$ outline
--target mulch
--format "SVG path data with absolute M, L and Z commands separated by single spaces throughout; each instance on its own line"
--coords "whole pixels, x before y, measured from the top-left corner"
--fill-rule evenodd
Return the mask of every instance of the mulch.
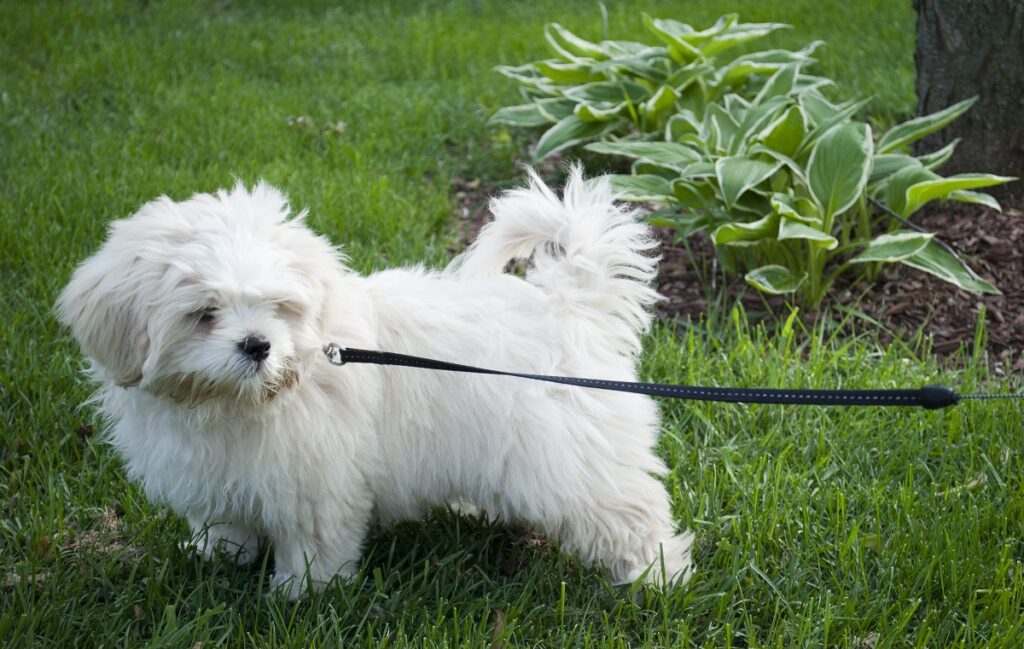
M 999 288 L 1003 295 L 981 296 L 968 293 L 921 271 L 898 264 L 886 265 L 873 283 L 838 280 L 822 312 L 802 314 L 806 323 L 814 323 L 819 317 L 844 318 L 850 331 L 876 330 L 883 343 L 898 339 L 911 342 L 921 334 L 931 339 L 931 352 L 948 359 L 965 346 L 973 345 L 982 311 L 984 315 L 985 348 L 995 374 L 1017 373 L 1024 369 L 1024 193 L 1000 196 L 1002 214 L 983 206 L 952 202 L 931 205 L 914 216 L 913 222 L 938 236 L 960 254 L 979 275 Z M 699 321 L 707 314 L 709 299 L 728 306 L 740 302 L 751 320 L 784 318 L 790 312 L 784 298 L 763 296 L 739 278 L 725 278 L 716 265 L 713 245 L 705 234 L 697 234 L 685 242 L 675 242 L 672 230 L 657 228 L 662 259 L 657 288 L 667 299 L 659 305 L 659 316 L 665 320 Z M 460 237 L 452 252 L 463 249 L 490 219 L 486 201 L 497 192 L 476 180 L 455 180 L 453 192 Z

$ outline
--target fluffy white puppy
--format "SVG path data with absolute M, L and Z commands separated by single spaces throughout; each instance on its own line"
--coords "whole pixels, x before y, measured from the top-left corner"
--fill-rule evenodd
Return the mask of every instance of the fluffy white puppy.
M 111 425 L 107 435 L 151 500 L 166 503 L 189 521 L 205 557 L 224 547 L 242 561 L 253 559 L 262 538 L 274 546 L 274 586 L 292 595 L 358 569 L 364 537 L 372 520 L 419 519 L 429 508 L 454 502 L 469 503 L 502 520 L 533 526 L 585 562 L 608 569 L 615 581 L 679 582 L 689 576 L 691 535 L 676 533 L 665 488 L 657 478 L 666 468 L 652 451 L 658 428 L 658 408 L 651 398 L 505 378 L 365 365 L 331 366 L 321 350 L 326 343 L 412 354 L 512 371 L 634 381 L 640 340 L 658 296 L 649 286 L 656 267 L 649 230 L 616 204 L 605 180 L 584 181 L 575 168 L 561 200 L 535 176 L 527 189 L 511 191 L 492 203 L 494 218 L 471 247 L 441 272 L 414 266 L 362 276 L 346 268 L 344 255 L 291 214 L 285 196 L 266 184 L 195 196 L 179 204 L 163 196 L 113 226 L 102 248 L 79 267 L 58 301 L 57 312 L 91 360 L 90 376 L 102 386 L 95 399 Z M 503 271 L 513 259 L 530 260 L 524 279 Z

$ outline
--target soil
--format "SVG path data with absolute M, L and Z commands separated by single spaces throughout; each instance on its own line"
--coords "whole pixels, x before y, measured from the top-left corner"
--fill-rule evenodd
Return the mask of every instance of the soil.
M 805 322 L 813 322 L 822 317 L 836 318 L 855 313 L 845 324 L 853 330 L 877 329 L 882 341 L 930 339 L 932 352 L 946 359 L 974 342 L 982 309 L 984 313 L 985 346 L 992 369 L 998 374 L 1024 371 L 1024 194 L 1000 196 L 1002 214 L 984 206 L 950 202 L 930 206 L 914 216 L 913 221 L 951 246 L 979 275 L 1002 290 L 1002 295 L 978 296 L 964 291 L 923 272 L 898 264 L 886 265 L 873 283 L 840 281 L 834 286 L 826 309 L 818 313 L 805 313 Z M 698 321 L 707 313 L 709 298 L 727 306 L 739 301 L 751 320 L 788 315 L 790 309 L 784 298 L 763 296 L 739 278 L 727 278 L 717 269 L 713 247 L 707 236 L 699 233 L 685 242 L 675 242 L 672 230 L 657 228 L 656 233 L 661 240 L 661 268 L 657 288 L 667 299 L 659 305 L 659 316 L 667 320 Z M 462 250 L 491 218 L 486 204 L 496 191 L 477 180 L 457 180 L 453 188 L 460 238 L 456 248 Z

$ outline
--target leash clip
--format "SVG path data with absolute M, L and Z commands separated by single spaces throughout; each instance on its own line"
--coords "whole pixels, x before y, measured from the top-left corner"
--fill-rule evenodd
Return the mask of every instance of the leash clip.
M 332 342 L 323 347 L 323 351 L 329 363 L 336 366 L 342 366 L 346 363 L 344 356 L 345 348 L 337 344 Z

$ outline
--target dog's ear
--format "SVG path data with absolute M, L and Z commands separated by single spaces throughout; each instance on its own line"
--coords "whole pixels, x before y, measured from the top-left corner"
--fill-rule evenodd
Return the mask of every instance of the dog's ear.
M 136 386 L 143 378 L 142 367 L 149 348 L 149 338 L 141 311 L 144 298 L 140 287 L 133 285 L 133 267 L 140 262 L 137 256 L 124 250 L 113 241 L 108 241 L 101 250 L 79 267 L 57 301 L 56 312 L 61 322 L 69 327 L 85 353 L 108 374 L 108 379 L 123 387 Z

